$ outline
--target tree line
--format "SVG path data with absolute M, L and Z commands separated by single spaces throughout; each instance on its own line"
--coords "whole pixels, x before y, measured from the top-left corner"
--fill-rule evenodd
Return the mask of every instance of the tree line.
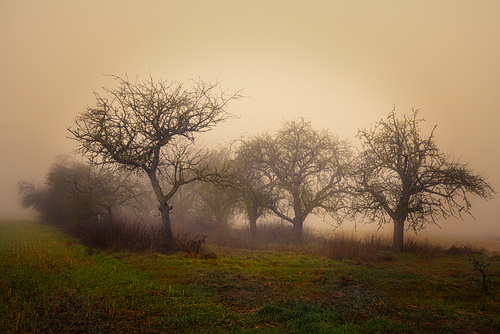
M 196 80 L 188 89 L 181 83 L 150 79 L 142 81 L 114 76 L 116 87 L 104 89 L 104 94 L 95 93 L 96 102 L 77 116 L 74 126 L 69 129 L 70 137 L 78 143 L 78 151 L 91 161 L 75 169 L 85 169 L 85 182 L 78 181 L 73 177 L 60 181 L 53 175 L 68 164 L 56 163 L 48 176 L 45 189 L 37 189 L 33 184 L 22 182 L 19 187 L 23 205 L 32 207 L 44 214 L 41 198 L 55 198 L 51 203 L 58 203 L 58 198 L 89 197 L 76 203 L 86 205 L 78 214 L 94 215 L 104 210 L 107 219 L 112 220 L 112 208 L 121 204 L 144 209 L 145 184 L 136 180 L 147 179 L 162 221 L 162 248 L 169 251 L 173 244 L 171 217 L 172 209 L 180 216 L 197 206 L 200 220 L 212 220 L 215 225 L 227 224 L 228 217 L 240 212 L 247 218 L 252 236 L 256 236 L 258 219 L 266 215 L 274 216 L 292 225 L 297 242 L 301 241 L 304 222 L 309 215 L 322 215 L 340 224 L 345 218 L 381 224 L 394 223 L 394 251 L 403 251 L 404 229 L 419 230 L 443 217 L 460 217 L 471 212 L 470 194 L 486 199 L 493 198 L 495 191 L 484 176 L 475 172 L 467 165 L 439 150 L 435 140 L 435 127 L 428 135 L 421 132 L 422 119 L 418 110 L 412 110 L 410 114 L 397 115 L 395 109 L 368 129 L 359 130 L 357 135 L 361 148 L 356 151 L 348 141 L 339 138 L 327 130 L 316 130 L 305 118 L 286 122 L 279 130 L 241 138 L 226 147 L 211 150 L 197 145 L 196 135 L 213 129 L 216 125 L 233 117 L 228 110 L 229 103 L 242 97 L 240 92 L 228 93 L 219 85 Z M 61 190 L 51 194 L 51 185 L 64 181 L 74 194 L 68 197 Z M 178 199 L 187 193 L 198 201 L 188 202 Z

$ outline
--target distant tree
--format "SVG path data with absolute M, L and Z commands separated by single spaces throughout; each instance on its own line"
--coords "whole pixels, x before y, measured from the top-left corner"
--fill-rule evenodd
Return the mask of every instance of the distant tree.
M 123 206 L 131 207 L 135 212 L 141 212 L 147 196 L 142 182 L 128 171 L 110 169 L 109 166 L 103 166 L 95 167 L 88 164 L 73 164 L 73 173 L 68 175 L 68 181 L 74 190 L 73 194 L 76 198 L 77 202 L 83 202 L 88 203 L 91 212 L 96 212 L 100 217 L 103 210 L 108 222 L 113 223 L 113 208 Z
M 38 186 L 22 180 L 18 185 L 21 203 L 25 207 L 30 207 L 39 213 L 44 221 L 58 225 L 70 225 L 102 214 L 107 216 L 108 221 L 112 221 L 112 211 L 114 207 L 126 205 L 132 207 L 139 203 L 145 195 L 141 182 L 128 173 L 110 170 L 106 168 L 96 168 L 84 163 L 61 155 L 52 165 L 42 186 Z
M 211 230 L 220 233 L 227 232 L 231 226 L 236 213 L 235 208 L 235 200 L 232 191 L 226 187 L 215 185 L 212 183 L 199 183 L 194 186 L 195 196 L 193 204 L 195 215 L 195 219 Z
M 234 190 L 231 180 L 234 174 L 230 169 L 230 151 L 224 148 L 220 147 L 215 149 L 210 149 L 209 164 L 220 172 L 221 179 L 217 182 L 195 182 L 185 186 L 176 193 L 171 202 L 173 205 L 172 216 L 174 223 L 183 223 L 187 230 L 206 233 L 211 232 L 223 233 L 227 231 L 232 224 L 234 220 L 236 213 Z
M 75 177 L 75 174 L 82 175 L 79 173 L 80 167 L 74 168 L 73 163 L 69 164 L 67 157 L 58 157 L 56 161 L 52 164 L 50 169 L 46 176 L 45 181 L 42 185 L 38 185 L 25 181 L 18 182 L 18 190 L 22 207 L 30 208 L 37 212 L 43 222 L 59 226 L 66 226 L 85 219 L 93 214 L 89 201 L 79 201 L 77 197 L 77 191 L 72 185 L 72 181 Z
M 216 166 L 219 171 L 224 171 L 222 182 L 212 183 L 197 183 L 194 188 L 195 192 L 195 206 L 199 218 L 204 220 L 209 223 L 213 229 L 220 233 L 227 231 L 233 223 L 236 213 L 236 200 L 233 181 L 235 173 L 231 170 L 230 149 L 223 147 L 219 147 L 212 150 L 212 166 Z
M 213 171 L 205 162 L 206 155 L 200 151 L 193 153 L 195 134 L 208 131 L 232 116 L 226 111 L 228 102 L 239 97 L 237 93 L 229 95 L 222 91 L 218 83 L 212 84 L 201 81 L 195 82 L 191 89 L 185 89 L 182 84 L 150 79 L 143 82 L 137 81 L 131 82 L 128 78 L 113 77 L 119 82 L 116 88 L 103 88 L 108 97 L 103 97 L 96 93 L 96 107 L 89 107 L 77 117 L 75 128 L 69 130 L 73 139 L 78 140 L 80 152 L 89 155 L 95 164 L 113 164 L 129 170 L 144 172 L 148 177 L 159 204 L 158 208 L 161 214 L 165 249 L 171 249 L 173 242 L 170 215 L 172 207 L 168 204 L 179 187 L 197 180 L 209 181 L 217 179 L 219 175 L 217 171 Z
M 309 122 L 300 119 L 295 121 L 286 122 L 281 130 L 274 134 L 267 133 L 242 142 L 241 150 L 245 152 L 248 163 L 258 182 L 256 188 L 261 187 L 266 188 L 264 198 L 272 197 L 266 200 L 268 208 L 280 218 L 292 224 L 294 229 L 297 241 L 301 241 L 304 221 L 311 214 L 320 213 L 338 216 L 340 210 L 346 206 L 344 202 L 345 198 L 344 194 L 347 190 L 347 177 L 349 173 L 351 156 L 351 149 L 347 142 L 338 139 L 327 131 L 315 131 Z
M 49 212 L 49 207 L 47 207 L 47 198 L 49 194 L 47 187 L 42 186 L 38 186 L 32 182 L 23 180 L 19 181 L 17 185 L 18 189 L 19 200 L 22 207 L 31 209 L 37 212 L 41 217 L 43 221 L 47 221 L 51 220 L 53 224 L 60 219 L 46 219 Z
M 173 226 L 182 226 L 183 229 L 191 230 L 193 220 L 196 215 L 195 205 L 194 204 L 196 195 L 194 189 L 194 183 L 186 185 L 178 189 L 178 190 L 169 202 L 173 209 L 171 211 L 171 220 Z
M 396 252 L 403 251 L 403 236 L 406 222 L 411 230 L 419 231 L 429 222 L 435 223 L 441 217 L 460 217 L 464 213 L 470 214 L 471 203 L 467 194 L 471 193 L 486 199 L 492 198 L 495 192 L 484 176 L 474 173 L 468 165 L 440 152 L 435 142 L 434 129 L 426 137 L 421 134 L 420 124 L 425 120 L 419 118 L 419 110 L 413 110 L 410 116 L 397 117 L 394 109 L 386 119 L 381 120 L 368 130 L 360 130 L 357 136 L 360 140 L 362 147 L 356 173 L 356 195 L 353 205 L 354 210 L 371 221 L 378 221 L 381 225 L 390 221 L 394 223 L 393 245 Z
M 271 210 L 270 209 L 272 202 L 272 188 L 275 183 L 274 174 L 264 173 L 264 170 L 257 168 L 261 160 L 260 153 L 262 153 L 259 140 L 255 139 L 243 143 L 237 150 L 233 166 L 234 174 L 232 179 L 234 183 L 233 193 L 237 208 L 245 215 L 248 220 L 251 236 L 257 238 L 257 220 Z

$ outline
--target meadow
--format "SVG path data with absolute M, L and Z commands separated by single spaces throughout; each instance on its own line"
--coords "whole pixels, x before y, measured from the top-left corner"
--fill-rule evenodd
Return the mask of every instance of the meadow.
M 0 331 L 6 333 L 324 333 L 500 333 L 499 258 L 470 247 L 451 247 L 447 249 L 426 245 L 398 254 L 375 246 L 370 252 L 349 252 L 343 255 L 330 246 L 329 251 L 315 252 L 289 249 L 257 250 L 224 248 L 206 245 L 203 252 L 166 254 L 103 251 L 87 246 L 51 227 L 30 222 L 1 222 L 0 227 Z M 357 247 L 354 243 L 344 243 L 344 247 Z

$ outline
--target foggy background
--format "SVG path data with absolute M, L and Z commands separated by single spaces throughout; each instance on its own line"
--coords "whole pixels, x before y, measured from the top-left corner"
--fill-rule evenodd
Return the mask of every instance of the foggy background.
M 135 77 L 183 81 L 189 86 L 188 79 L 222 80 L 222 87 L 231 92 L 241 89 L 247 98 L 231 103 L 229 111 L 240 117 L 220 125 L 202 138 L 205 143 L 213 144 L 280 128 L 283 120 L 292 120 L 302 116 L 311 121 L 315 129 L 329 128 L 331 132 L 356 144 L 357 129 L 368 127 L 389 113 L 395 104 L 398 115 L 419 107 L 429 130 L 437 123 L 437 145 L 485 175 L 496 190 L 500 190 L 499 110 L 500 104 L 500 1 L 325 1 L 321 0 L 297 1 L 77 1 L 0 1 L 0 218 L 31 218 L 31 212 L 21 208 L 17 200 L 17 182 L 22 179 L 41 184 L 56 155 L 71 153 L 77 144 L 66 138 L 76 115 L 94 102 L 93 91 L 114 83 L 106 74 Z M 489 202 L 472 197 L 474 219 L 440 221 L 441 233 L 477 237 L 500 236 L 498 211 L 500 200 L 499 196 Z M 438 231 L 437 227 L 429 227 L 428 231 Z

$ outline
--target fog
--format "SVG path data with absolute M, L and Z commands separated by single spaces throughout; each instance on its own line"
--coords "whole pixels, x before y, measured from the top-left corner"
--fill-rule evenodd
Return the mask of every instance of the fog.
M 18 205 L 16 184 L 21 179 L 41 183 L 56 155 L 71 153 L 77 144 L 66 137 L 76 115 L 94 102 L 93 91 L 114 83 L 106 74 L 159 78 L 189 83 L 189 79 L 220 80 L 227 91 L 243 89 L 244 99 L 232 103 L 229 110 L 238 117 L 223 124 L 201 139 L 207 143 L 217 143 L 281 127 L 282 121 L 305 116 L 317 129 L 328 128 L 335 134 L 356 144 L 357 129 L 367 127 L 387 115 L 395 105 L 398 113 L 409 112 L 412 107 L 420 109 L 429 131 L 435 124 L 438 146 L 485 175 L 496 190 L 500 189 L 499 161 L 500 125 L 500 1 L 423 1 L 413 2 L 391 1 L 200 1 L 72 1 L 0 1 L 0 150 L 2 158 L 0 165 L 0 218 L 29 218 L 33 214 Z M 442 231 L 430 226 L 429 231 L 475 237 L 500 236 L 498 212 L 500 200 L 498 196 L 489 202 L 473 197 L 473 219 L 439 221 Z

